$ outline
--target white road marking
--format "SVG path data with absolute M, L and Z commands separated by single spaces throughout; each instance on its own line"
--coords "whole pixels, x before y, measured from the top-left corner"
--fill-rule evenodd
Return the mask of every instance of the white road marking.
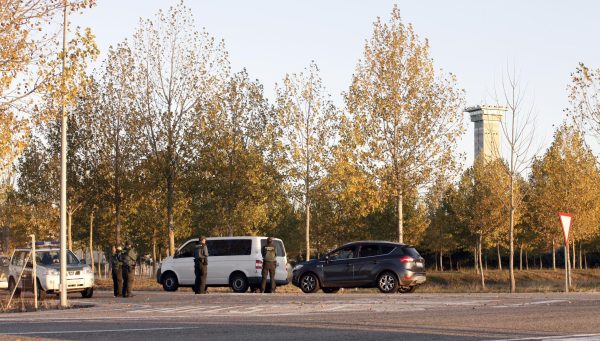
M 573 335 L 550 336 L 546 337 L 531 337 L 523 338 L 507 339 L 489 340 L 492 341 L 518 341 L 537 340 L 541 340 L 562 341 L 560 340 L 569 341 L 583 341 L 600 340 L 600 334 L 575 334 Z
M 0 333 L 0 335 L 27 335 L 50 334 L 64 334 L 87 333 L 96 333 L 113 332 L 136 331 L 148 331 L 171 330 L 199 329 L 202 327 L 158 327 L 156 328 L 136 328 L 114 329 L 102 329 L 76 330 L 52 331 L 23 332 L 5 333 Z

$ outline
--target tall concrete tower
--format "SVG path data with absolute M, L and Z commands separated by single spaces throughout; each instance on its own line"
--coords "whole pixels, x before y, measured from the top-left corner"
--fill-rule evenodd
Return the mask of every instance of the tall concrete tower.
M 477 158 L 482 153 L 486 160 L 494 160 L 500 156 L 500 123 L 504 113 L 508 109 L 504 107 L 498 106 L 481 105 L 467 108 L 466 110 L 470 115 L 471 122 L 474 122 L 474 158 Z

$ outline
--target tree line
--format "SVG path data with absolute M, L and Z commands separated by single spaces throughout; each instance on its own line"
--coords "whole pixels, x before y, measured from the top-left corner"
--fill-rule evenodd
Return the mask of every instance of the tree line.
M 597 251 L 600 198 L 598 160 L 584 140 L 584 133 L 598 131 L 597 73 L 581 65 L 572 76 L 569 94 L 572 104 L 569 119 L 556 130 L 551 147 L 527 163 L 522 158 L 523 130 L 507 129 L 511 159 L 478 160 L 466 170 L 455 145 L 466 129 L 464 118 L 464 93 L 454 75 L 435 68 L 428 42 L 402 21 L 399 8 L 394 6 L 389 21 L 377 19 L 340 106 L 336 106 L 322 81 L 317 63 L 311 61 L 303 71 L 284 75 L 276 85 L 274 98 L 269 101 L 259 80 L 252 79 L 246 70 L 232 70 L 225 44 L 204 30 L 198 32 L 191 10 L 181 3 L 148 19 L 142 19 L 132 36 L 109 48 L 99 68 L 90 72 L 86 66 L 99 55 L 90 30 L 79 31 L 70 45 L 67 80 L 57 76 L 59 67 L 51 55 L 38 63 L 39 86 L 35 89 L 35 100 L 18 102 L 31 109 L 28 122 L 18 117 L 8 95 L 22 78 L 15 77 L 1 89 L 3 186 L 1 221 L 13 244 L 24 243 L 27 235 L 34 232 L 38 239 L 58 238 L 59 104 L 68 105 L 68 222 L 70 247 L 87 247 L 90 236 L 102 249 L 131 238 L 142 253 L 159 258 L 173 253 L 179 243 L 194 236 L 271 235 L 284 239 L 290 257 L 310 258 L 347 241 L 362 239 L 393 240 L 411 244 L 435 257 L 435 266 L 461 265 L 447 257 L 460 252 L 470 252 L 485 286 L 483 271 L 486 250 L 517 250 L 519 254 L 555 253 L 561 242 L 556 211 L 574 213 L 573 247 L 578 253 L 581 267 L 586 252 Z M 27 22 L 1 26 L 0 40 L 14 35 L 15 25 L 26 29 Z M 505 98 L 514 123 L 521 114 L 519 102 Z M 57 14 L 50 8 L 39 20 L 52 20 Z M 3 80 L 20 70 L 3 71 Z M 23 59 L 21 69 L 35 62 Z M 20 123 L 28 129 L 14 128 Z

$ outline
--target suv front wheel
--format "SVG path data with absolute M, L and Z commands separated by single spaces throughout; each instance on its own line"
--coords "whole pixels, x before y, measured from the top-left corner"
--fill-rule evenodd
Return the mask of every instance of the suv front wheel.
M 393 293 L 398 291 L 398 282 L 395 275 L 391 272 L 387 271 L 380 274 L 377 279 L 377 286 L 381 293 Z
M 93 287 L 89 287 L 91 288 L 87 288 L 81 292 L 81 296 L 84 298 L 91 298 L 93 295 Z
M 314 293 L 319 290 L 319 281 L 316 275 L 312 273 L 308 273 L 304 275 L 303 275 L 300 280 L 300 286 L 301 290 L 305 293 Z

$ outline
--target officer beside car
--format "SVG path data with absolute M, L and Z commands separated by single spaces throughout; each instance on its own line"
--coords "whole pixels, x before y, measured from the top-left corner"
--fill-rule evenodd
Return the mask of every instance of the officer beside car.
M 110 260 L 111 261 L 112 275 L 113 285 L 114 297 L 118 297 L 123 296 L 123 285 L 122 266 L 122 262 L 121 258 L 122 248 L 121 246 L 116 246 L 112 246 L 112 252 Z
M 130 297 L 134 296 L 132 293 L 134 277 L 135 265 L 136 267 L 137 254 L 133 248 L 131 241 L 127 241 L 123 250 L 122 254 L 122 265 L 123 287 L 123 297 Z
M 261 292 L 264 293 L 266 288 L 267 276 L 270 276 L 271 284 L 271 293 L 274 293 L 276 289 L 276 282 L 275 275 L 277 263 L 276 258 L 276 250 L 273 241 L 272 237 L 268 237 L 266 245 L 262 249 L 263 260 L 262 269 L 262 275 Z
M 206 237 L 202 236 L 198 239 L 198 243 L 195 248 L 194 257 L 194 263 L 195 283 L 193 287 L 195 294 L 206 294 L 207 267 L 208 263 L 208 249 L 206 245 Z

